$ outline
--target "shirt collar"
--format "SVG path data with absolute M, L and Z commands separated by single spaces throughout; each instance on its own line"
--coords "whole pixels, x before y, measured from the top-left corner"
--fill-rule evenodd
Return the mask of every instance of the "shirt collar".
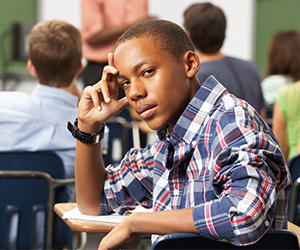
M 36 97 L 49 98 L 54 99 L 58 99 L 63 101 L 73 106 L 77 107 L 78 105 L 79 98 L 76 96 L 64 90 L 58 88 L 40 84 L 37 84 L 34 88 L 32 93 L 31 96 Z
M 170 141 L 174 144 L 179 142 L 183 140 L 190 144 L 195 138 L 199 134 L 199 130 L 203 123 L 211 113 L 213 108 L 223 94 L 228 93 L 225 87 L 214 77 L 210 76 L 203 82 L 201 86 L 181 116 L 176 124 L 170 137 Z M 161 139 L 165 139 L 167 134 L 167 127 L 166 127 L 158 131 L 158 137 Z

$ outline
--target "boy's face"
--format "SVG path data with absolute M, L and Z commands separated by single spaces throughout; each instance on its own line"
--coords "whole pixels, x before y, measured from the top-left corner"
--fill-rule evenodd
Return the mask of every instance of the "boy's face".
M 115 51 L 114 58 L 114 65 L 119 70 L 118 81 L 123 87 L 129 103 L 146 122 L 150 128 L 156 130 L 162 128 L 167 124 L 173 127 L 190 101 L 193 97 L 195 93 L 191 86 L 190 80 L 186 73 L 187 67 L 184 56 L 177 61 L 169 52 L 162 50 L 155 45 L 151 37 L 144 37 L 146 38 L 130 39 L 120 44 Z

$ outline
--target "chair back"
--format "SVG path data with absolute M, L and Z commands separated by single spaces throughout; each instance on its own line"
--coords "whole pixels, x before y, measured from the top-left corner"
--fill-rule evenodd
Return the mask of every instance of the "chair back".
M 271 128 L 272 128 L 273 122 L 273 113 L 274 105 L 266 105 L 266 119 L 265 117 L 266 122 L 270 127 Z
M 68 202 L 68 197 L 64 181 L 65 174 L 62 160 L 56 154 L 49 152 L 1 152 L 0 155 L 0 243 L 0 249 L 50 249 L 54 246 L 59 245 L 71 245 L 71 231 L 53 212 L 53 206 L 55 202 Z
M 134 147 L 139 147 L 139 140 L 138 129 L 137 125 L 133 122 L 128 109 L 123 109 L 118 115 L 114 116 L 107 121 L 106 125 L 109 129 L 108 146 L 103 155 L 103 160 L 104 158 L 105 165 L 112 164 L 116 164 L 120 162 L 128 150 Z
M 288 220 L 293 223 L 299 226 L 300 226 L 300 195 L 299 191 L 300 185 L 300 179 L 298 180 L 300 176 L 300 154 L 298 154 L 291 158 L 288 162 L 288 167 L 290 171 L 293 185 L 292 188 L 291 194 L 289 199 L 288 214 Z
M 288 167 L 290 171 L 292 179 L 293 184 L 299 176 L 300 178 L 300 154 L 298 154 L 294 156 L 288 161 Z
M 151 247 L 150 250 L 177 250 L 182 249 L 186 250 L 209 249 L 299 249 L 299 245 L 298 240 L 296 234 L 288 230 L 270 230 L 256 243 L 251 245 L 240 247 L 224 242 L 217 241 L 199 236 L 199 235 L 194 233 L 174 234 L 166 235 L 157 240 Z

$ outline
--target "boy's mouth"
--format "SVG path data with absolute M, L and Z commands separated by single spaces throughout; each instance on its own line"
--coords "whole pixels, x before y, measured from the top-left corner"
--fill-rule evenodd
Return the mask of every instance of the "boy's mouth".
M 136 112 L 144 119 L 145 119 L 151 116 L 155 111 L 157 106 L 155 105 L 150 105 L 144 104 L 136 108 Z

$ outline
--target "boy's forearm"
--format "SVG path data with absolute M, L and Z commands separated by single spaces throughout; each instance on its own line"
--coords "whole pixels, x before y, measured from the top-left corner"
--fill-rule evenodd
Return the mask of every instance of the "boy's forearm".
M 76 194 L 77 201 L 78 207 L 81 212 L 85 214 L 94 215 L 100 215 L 100 203 L 101 195 L 103 188 L 105 177 L 106 177 L 104 165 L 101 152 L 101 142 L 97 144 L 84 144 L 77 140 L 75 163 Z
M 100 46 L 105 45 L 111 42 L 112 42 L 122 34 L 130 25 L 128 24 L 125 24 L 121 25 L 113 27 L 105 28 L 101 30 L 100 31 L 89 38 L 88 37 L 87 42 L 91 45 L 96 46 Z
M 134 233 L 153 234 L 157 234 L 162 235 L 167 234 L 192 232 L 197 233 L 193 220 L 193 208 L 185 208 L 187 209 L 182 209 L 166 211 L 145 213 L 134 213 L 127 218 L 124 222 L 129 228 L 130 232 Z
M 166 211 L 145 213 L 134 213 L 128 217 L 119 224 L 108 234 L 103 238 L 99 246 L 99 250 L 106 249 L 120 249 L 123 247 L 127 249 L 136 249 L 137 244 L 139 244 L 140 236 L 143 234 L 156 234 L 160 235 L 177 233 L 181 233 L 192 232 L 197 233 L 196 229 L 193 222 L 193 208 L 186 208 L 188 209 L 183 209 Z

